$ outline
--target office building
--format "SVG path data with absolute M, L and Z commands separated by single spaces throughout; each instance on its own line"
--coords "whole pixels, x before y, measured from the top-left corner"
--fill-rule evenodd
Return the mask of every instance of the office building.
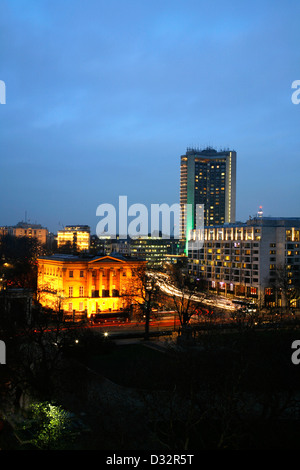
M 76 251 L 88 251 L 90 246 L 90 227 L 86 225 L 77 225 L 73 226 L 69 225 L 65 226 L 64 230 L 59 230 L 57 233 L 57 248 L 68 247 Z
M 95 235 L 91 235 L 91 247 L 90 251 L 94 254 L 107 254 L 113 255 L 117 253 L 122 255 L 125 257 L 134 257 L 146 261 L 150 267 L 162 267 L 166 263 L 175 263 L 181 258 L 183 250 L 183 245 L 178 239 L 174 238 L 167 239 L 160 236 L 156 237 L 150 236 L 152 235 L 122 239 L 118 237 L 115 239 L 100 239 Z

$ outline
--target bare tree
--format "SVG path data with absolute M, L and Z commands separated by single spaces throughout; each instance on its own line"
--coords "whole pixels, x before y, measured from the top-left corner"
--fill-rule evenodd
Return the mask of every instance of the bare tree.
M 168 272 L 169 280 L 174 289 L 172 295 L 174 307 L 178 315 L 180 322 L 182 328 L 185 329 L 189 323 L 191 317 L 196 311 L 199 304 L 195 296 L 198 292 L 198 287 L 195 279 L 188 274 L 182 265 L 178 263 L 179 264 L 168 265 Z
M 275 275 L 275 279 L 272 286 L 276 293 L 276 294 L 281 296 L 281 305 L 285 307 L 286 314 L 290 313 L 292 305 L 300 300 L 300 286 L 299 277 L 295 276 L 295 273 L 289 269 L 288 269 L 287 265 L 281 265 L 276 268 Z
M 126 299 L 127 304 L 130 303 L 132 307 L 137 307 L 137 314 L 145 318 L 145 331 L 144 338 L 149 340 L 149 327 L 152 311 L 153 313 L 153 308 L 160 299 L 160 295 L 157 277 L 156 276 L 156 268 L 149 268 L 145 265 L 136 267 L 132 271 L 132 276 L 123 295 L 124 299 Z

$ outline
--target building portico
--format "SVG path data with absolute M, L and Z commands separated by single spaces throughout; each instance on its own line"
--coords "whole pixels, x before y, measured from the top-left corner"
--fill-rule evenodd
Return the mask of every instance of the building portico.
M 59 309 L 70 313 L 74 311 L 84 313 L 85 311 L 88 317 L 93 313 L 120 310 L 126 307 L 126 299 L 124 296 L 130 284 L 133 270 L 144 263 L 139 260 L 127 259 L 121 256 L 115 256 L 84 257 L 69 255 L 55 255 L 48 257 L 40 257 L 38 260 L 38 284 L 39 300 L 42 305 L 57 310 Z

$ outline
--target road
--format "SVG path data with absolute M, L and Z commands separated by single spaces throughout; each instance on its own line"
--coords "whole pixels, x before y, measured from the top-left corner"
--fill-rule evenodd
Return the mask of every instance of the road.
M 118 322 L 107 321 L 103 323 L 90 324 L 89 327 L 105 334 L 113 336 L 114 335 L 122 335 L 131 334 L 131 335 L 136 333 L 141 334 L 145 331 L 145 322 L 124 322 L 126 323 Z M 174 316 L 174 314 L 169 315 L 164 315 L 159 317 L 159 319 L 153 319 L 150 321 L 149 328 L 150 333 L 156 333 L 164 331 L 172 331 L 179 328 L 180 324 L 178 317 Z
M 150 275 L 155 277 L 157 285 L 158 285 L 161 291 L 168 295 L 182 298 L 183 296 L 195 302 L 199 302 L 205 305 L 214 307 L 229 311 L 236 311 L 236 306 L 231 301 L 225 297 L 218 295 L 209 295 L 209 297 L 204 293 L 196 293 L 192 294 L 187 292 L 185 296 L 182 291 L 174 286 L 171 282 L 167 274 L 163 273 L 149 273 Z

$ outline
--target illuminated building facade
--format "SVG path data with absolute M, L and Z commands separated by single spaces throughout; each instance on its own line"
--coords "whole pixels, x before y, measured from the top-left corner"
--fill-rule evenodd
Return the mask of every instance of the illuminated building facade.
M 96 236 L 91 236 L 91 249 L 94 253 L 109 254 L 113 255 L 116 253 L 126 256 L 131 256 L 145 261 L 150 265 L 154 267 L 161 267 L 166 262 L 177 262 L 181 253 L 182 255 L 183 248 L 182 244 L 178 239 L 174 238 L 167 239 L 160 236 L 156 237 L 150 236 L 137 237 L 124 239 L 117 238 L 114 240 L 107 239 L 103 241 Z
M 221 294 L 243 296 L 261 301 L 269 305 L 278 304 L 278 297 L 276 300 L 274 289 L 279 270 L 284 267 L 286 271 L 287 283 L 291 286 L 300 285 L 300 219 L 282 218 L 269 218 L 259 217 L 243 223 L 230 224 L 222 226 L 208 227 L 204 228 L 204 245 L 200 250 L 192 249 L 193 241 L 189 242 L 189 272 L 196 277 L 205 281 L 208 288 Z
M 186 154 L 181 156 L 180 189 L 180 207 L 181 211 L 180 228 L 180 236 L 181 240 L 188 239 L 189 230 L 196 228 L 196 204 L 203 205 L 204 211 L 204 226 L 210 226 L 221 225 L 235 222 L 236 198 L 236 152 L 228 150 L 218 152 L 214 149 L 209 147 L 203 150 L 188 148 Z M 184 204 L 191 204 L 192 208 L 191 215 L 184 215 Z
M 65 229 L 57 232 L 57 247 L 60 248 L 68 245 L 77 251 L 88 251 L 90 247 L 90 227 L 86 225 L 81 225 L 73 226 L 65 226 Z
M 12 227 L 5 226 L 1 226 L 0 229 L 0 237 L 8 235 L 13 235 Z
M 118 311 L 125 307 L 126 301 L 124 295 L 128 290 L 131 282 L 133 270 L 144 263 L 138 261 L 125 259 L 121 256 L 115 257 L 111 256 L 89 257 L 83 257 L 72 255 L 57 254 L 49 257 L 45 256 L 38 258 L 38 285 L 39 301 L 42 306 L 50 308 L 57 312 L 59 309 L 67 313 L 71 313 L 75 311 L 77 315 L 86 312 L 88 318 L 92 313 L 114 311 Z
M 38 240 L 43 245 L 47 243 L 48 229 L 43 227 L 39 224 L 30 224 L 26 222 L 20 222 L 14 226 L 4 227 L 0 227 L 0 236 L 7 235 L 12 235 L 17 237 L 21 237 L 34 238 Z
M 130 251 L 133 256 L 146 260 L 148 264 L 154 267 L 161 266 L 165 260 L 168 252 L 168 241 L 159 237 L 139 237 L 130 240 Z

